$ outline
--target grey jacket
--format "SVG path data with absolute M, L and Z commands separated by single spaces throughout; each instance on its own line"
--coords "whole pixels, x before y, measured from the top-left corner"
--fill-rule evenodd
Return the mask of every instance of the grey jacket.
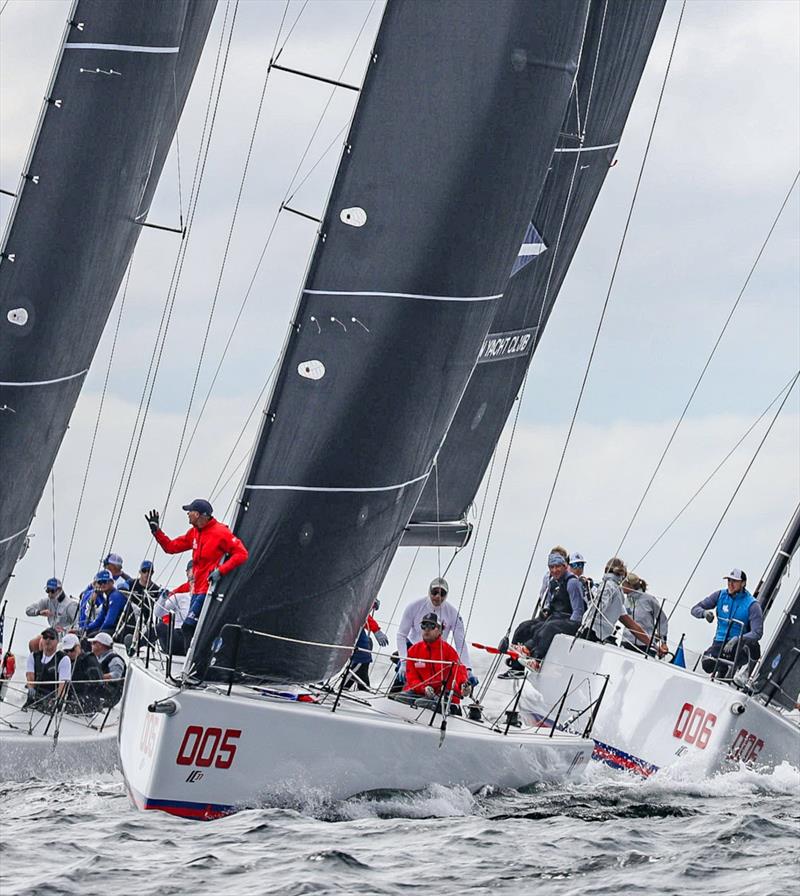
M 627 612 L 642 628 L 648 635 L 652 633 L 658 619 L 654 643 L 659 639 L 666 642 L 668 631 L 668 621 L 666 615 L 661 609 L 661 602 L 654 596 L 646 592 L 633 591 L 624 596 Z M 626 642 L 631 643 L 644 647 L 626 627 L 623 631 L 623 637 Z
M 38 616 L 43 610 L 47 610 L 47 626 L 55 628 L 60 636 L 67 632 L 74 623 L 78 612 L 78 602 L 65 594 L 62 600 L 45 597 L 26 607 L 26 615 L 31 617 Z
M 603 641 L 613 634 L 616 624 L 621 616 L 626 614 L 622 590 L 620 586 L 621 578 L 611 573 L 605 573 L 602 581 L 595 584 L 592 594 L 582 621 L 582 626 L 593 631 L 598 640 Z

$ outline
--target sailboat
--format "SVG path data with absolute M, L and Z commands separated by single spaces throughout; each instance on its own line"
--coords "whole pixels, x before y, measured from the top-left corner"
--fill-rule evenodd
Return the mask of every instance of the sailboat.
M 439 453 L 506 303 L 511 282 L 537 253 L 530 217 L 545 195 L 565 213 L 561 157 L 577 172 L 584 139 L 584 102 L 596 102 L 611 115 L 618 140 L 664 4 L 568 3 L 398 3 L 386 7 L 312 258 L 245 480 L 233 529 L 251 551 L 248 562 L 231 573 L 207 600 L 186 662 L 133 659 L 126 681 L 119 739 L 122 770 L 134 805 L 195 818 L 211 818 L 263 800 L 294 798 L 309 791 L 332 798 L 383 788 L 417 789 L 433 784 L 521 786 L 580 774 L 594 746 L 583 734 L 512 724 L 513 715 L 491 719 L 415 709 L 381 694 L 351 695 L 325 685 L 346 665 L 375 595 L 403 538 L 414 540 L 413 512 L 437 468 Z M 608 166 L 607 155 L 585 182 L 579 222 L 569 236 L 568 263 Z M 604 96 L 591 96 L 602 44 L 603 66 L 614 65 L 618 83 Z M 605 44 L 607 10 L 616 8 L 620 26 Z M 586 153 L 600 160 L 600 146 L 588 146 Z
M 532 717 L 554 723 L 544 704 L 563 689 L 565 668 L 573 675 L 573 687 L 565 705 L 564 725 L 569 728 L 570 712 L 577 712 L 596 689 L 597 676 L 607 676 L 606 691 L 593 728 L 596 761 L 645 777 L 687 764 L 695 774 L 710 774 L 744 764 L 769 771 L 784 762 L 800 767 L 800 609 L 800 583 L 783 609 L 783 618 L 751 675 L 731 674 L 736 671 L 723 662 L 711 675 L 621 648 L 557 635 L 539 673 L 530 674 L 532 687 L 524 688 L 520 708 Z M 798 506 L 755 593 L 765 615 L 776 612 L 776 597 L 791 560 L 800 550 L 800 510 Z
M 215 10 L 215 0 L 162 2 L 149 0 L 132 5 L 121 0 L 76 0 L 70 11 L 54 69 L 2 243 L 0 255 L 0 462 L 5 484 L 0 491 L 0 600 L 8 585 L 66 430 L 81 388 L 148 213 Z M 54 704 L 44 712 L 20 709 L 25 689 L 14 687 L 0 713 L 0 777 L 56 771 L 114 767 L 117 712 L 74 716 Z

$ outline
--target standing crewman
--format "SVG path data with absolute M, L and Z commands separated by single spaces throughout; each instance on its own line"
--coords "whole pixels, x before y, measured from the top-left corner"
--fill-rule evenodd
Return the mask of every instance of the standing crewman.
M 193 586 L 189 612 L 183 624 L 182 629 L 188 646 L 194 634 L 206 595 L 209 590 L 213 590 L 220 578 L 245 562 L 248 557 L 248 551 L 240 540 L 232 533 L 228 527 L 214 518 L 212 505 L 206 499 L 196 499 L 181 508 L 186 512 L 191 529 L 184 535 L 171 540 L 160 528 L 158 511 L 153 510 L 145 516 L 152 533 L 159 545 L 167 554 L 176 554 L 191 549 L 193 565 Z
M 47 596 L 33 603 L 25 609 L 28 617 L 42 616 L 46 617 L 48 626 L 56 630 L 59 638 L 63 637 L 75 622 L 78 612 L 78 602 L 64 592 L 61 581 L 56 578 L 49 578 L 46 583 L 45 591 Z M 29 649 L 31 653 L 39 649 L 39 635 L 29 642 Z

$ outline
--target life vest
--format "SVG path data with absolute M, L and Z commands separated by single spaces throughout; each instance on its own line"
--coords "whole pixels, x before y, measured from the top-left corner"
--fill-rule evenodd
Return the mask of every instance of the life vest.
M 34 672 L 35 690 L 37 694 L 42 695 L 52 692 L 55 688 L 58 679 L 57 674 L 58 665 L 65 655 L 62 651 L 57 650 L 50 662 L 45 665 L 42 661 L 43 655 L 42 651 L 37 651 L 33 653 L 34 665 Z
M 114 705 L 121 699 L 124 680 L 127 669 L 123 659 L 123 665 L 124 669 L 122 677 L 118 679 L 103 680 L 106 690 L 106 702 L 110 705 Z M 109 650 L 105 654 L 99 661 L 100 667 L 103 675 L 110 674 L 110 663 L 115 656 L 120 657 L 113 650 Z
M 550 600 L 548 606 L 551 614 L 559 616 L 571 616 L 573 610 L 567 587 L 568 580 L 577 578 L 571 573 L 567 572 L 563 577 L 557 580 L 551 579 L 549 586 Z
M 756 599 L 745 589 L 733 596 L 725 589 L 721 589 L 718 596 L 716 608 L 717 618 L 717 627 L 714 639 L 715 642 L 722 642 L 743 634 L 749 630 L 749 609 Z

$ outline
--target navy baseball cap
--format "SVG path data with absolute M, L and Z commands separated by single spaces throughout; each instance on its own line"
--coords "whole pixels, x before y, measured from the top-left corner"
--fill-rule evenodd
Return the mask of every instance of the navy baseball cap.
M 94 580 L 97 583 L 107 583 L 113 581 L 113 578 L 111 574 L 108 570 L 102 569 L 95 575 Z
M 153 569 L 153 562 L 149 560 L 143 560 L 140 565 L 140 571 L 148 571 Z
M 182 506 L 182 510 L 189 512 L 194 511 L 209 516 L 209 517 L 213 515 L 213 509 L 211 504 L 205 499 L 194 499 L 191 503 Z
M 53 591 L 58 589 L 62 587 L 62 581 L 56 578 L 49 578 L 46 583 L 46 591 Z

